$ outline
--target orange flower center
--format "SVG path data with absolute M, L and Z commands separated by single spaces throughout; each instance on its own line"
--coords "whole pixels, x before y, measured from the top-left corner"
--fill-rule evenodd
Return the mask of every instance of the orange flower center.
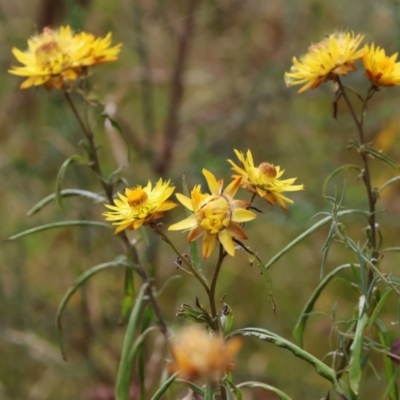
M 141 187 L 137 187 L 137 188 L 130 190 L 126 193 L 127 197 L 128 203 L 132 208 L 135 208 L 141 205 L 148 199 L 148 195 L 147 194 Z
M 260 164 L 258 168 L 267 178 L 275 178 L 277 175 L 277 171 L 274 165 L 266 162 L 264 162 Z

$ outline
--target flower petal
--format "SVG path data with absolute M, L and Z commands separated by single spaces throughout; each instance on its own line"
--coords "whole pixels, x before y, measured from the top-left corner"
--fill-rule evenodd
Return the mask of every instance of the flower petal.
M 231 235 L 227 229 L 223 229 L 218 235 L 218 238 L 222 245 L 226 251 L 230 256 L 234 256 L 235 254 L 235 248 L 233 240 Z
M 193 208 L 191 199 L 184 195 L 179 193 L 176 193 L 175 195 L 180 202 L 182 204 L 187 208 L 192 211 L 193 211 Z
M 219 195 L 221 185 L 220 180 L 218 183 L 214 175 L 209 171 L 203 168 L 202 172 L 205 177 L 209 188 L 212 194 Z
M 217 238 L 215 234 L 211 234 L 207 232 L 206 231 L 203 239 L 203 243 L 202 254 L 204 259 L 208 258 L 210 255 L 217 241 Z
M 253 212 L 245 209 L 237 208 L 232 211 L 232 221 L 237 222 L 246 222 L 252 220 L 256 218 L 256 214 Z
M 181 221 L 170 226 L 169 226 L 168 230 L 181 230 L 190 229 L 196 226 L 197 225 L 197 221 L 193 214 L 192 216 L 189 217 Z

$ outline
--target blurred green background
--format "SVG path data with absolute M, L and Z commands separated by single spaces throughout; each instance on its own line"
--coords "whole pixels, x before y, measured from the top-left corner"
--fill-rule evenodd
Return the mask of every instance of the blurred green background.
M 250 245 L 265 262 L 305 229 L 314 214 L 331 209 L 321 194 L 324 180 L 336 168 L 345 163 L 360 163 L 356 154 L 345 149 L 350 137 L 356 133 L 344 105 L 340 103 L 337 121 L 332 116 L 333 87 L 326 83 L 316 90 L 297 95 L 296 88 L 285 89 L 283 74 L 290 68 L 292 56 L 301 56 L 310 44 L 336 29 L 349 29 L 386 48 L 390 55 L 400 49 L 400 10 L 398 1 L 238 0 L 202 0 L 190 9 L 190 0 L 29 0 L 0 0 L 0 92 L 0 199 L 1 237 L 6 238 L 18 232 L 47 222 L 79 219 L 102 220 L 103 205 L 76 198 L 65 199 L 63 213 L 54 202 L 32 218 L 25 215 L 33 205 L 53 191 L 58 170 L 64 159 L 83 150 L 78 146 L 82 135 L 61 93 L 40 88 L 19 91 L 20 78 L 7 74 L 7 69 L 16 62 L 11 53 L 12 46 L 25 50 L 27 38 L 47 26 L 67 25 L 103 36 L 111 30 L 114 43 L 124 43 L 119 61 L 94 68 L 90 79 L 94 90 L 121 126 L 130 145 L 129 157 L 120 135 L 93 115 L 101 159 L 107 175 L 122 165 L 122 172 L 131 186 L 160 178 L 158 172 L 173 180 L 180 192 L 183 173 L 190 186 L 204 181 L 200 170 L 205 167 L 228 182 L 230 171 L 226 158 L 235 159 L 233 148 L 245 151 L 251 149 L 257 165 L 265 160 L 286 169 L 284 178 L 297 177 L 307 190 L 289 195 L 295 202 L 287 212 L 257 200 L 256 206 L 266 211 L 246 227 Z M 62 361 L 55 336 L 54 319 L 61 298 L 79 274 L 93 266 L 111 260 L 122 251 L 111 230 L 70 228 L 45 232 L 16 241 L 1 243 L 0 274 L 0 399 L 25 400 L 58 399 L 111 400 L 125 327 L 118 324 L 123 290 L 123 270 L 108 271 L 96 276 L 73 297 L 63 319 L 68 362 Z M 300 311 L 320 279 L 321 252 L 328 230 L 327 226 L 304 241 L 273 266 L 271 272 L 277 315 L 273 314 L 268 288 L 257 267 L 241 252 L 226 261 L 217 290 L 234 309 L 234 329 L 252 325 L 263 327 L 294 341 L 292 331 Z M 296 399 L 321 399 L 329 386 L 312 368 L 286 351 L 266 343 L 246 340 L 238 358 L 235 381 L 258 380 L 277 386 Z M 174 253 L 155 237 L 149 249 L 139 248 L 152 262 L 158 288 L 172 276 L 180 276 L 168 285 L 160 298 L 163 316 L 173 330 L 185 324 L 174 315 L 181 302 L 194 304 L 196 295 L 205 305 L 206 299 L 199 285 L 176 268 Z M 322 360 L 335 346 L 331 316 L 334 309 L 338 320 L 351 317 L 357 298 L 356 293 L 339 280 L 334 281 L 316 304 L 321 313 L 311 317 L 305 334 L 305 348 Z M 366 136 L 394 160 L 400 160 L 399 129 L 399 88 L 389 88 L 375 95 L 366 118 Z M 399 245 L 400 190 L 397 184 L 382 194 L 379 218 L 386 246 Z M 146 352 L 146 384 L 150 392 L 156 387 L 167 353 L 162 338 L 154 332 Z M 335 185 L 346 192 L 344 204 L 350 208 L 367 206 L 363 187 L 354 172 L 339 176 L 328 188 L 331 196 Z M 380 354 L 371 356 L 377 372 L 368 366 L 363 374 L 361 399 L 377 399 L 385 385 Z M 101 190 L 88 170 L 73 165 L 68 171 L 62 187 Z M 174 130 L 178 135 L 169 164 L 160 167 L 162 138 L 172 114 L 178 119 Z M 171 90 L 181 45 L 185 43 L 181 101 L 171 104 Z M 339 244 L 332 245 L 325 272 L 355 257 Z M 393 339 L 399 336 L 395 298 L 385 309 L 382 318 L 387 322 Z M 374 186 L 379 186 L 394 175 L 388 168 L 373 160 Z M 362 241 L 363 220 L 346 219 L 347 228 L 357 241 Z M 345 80 L 364 94 L 368 86 L 360 70 Z M 392 254 L 384 259 L 382 269 L 397 272 L 400 257 Z M 187 252 L 186 233 L 174 232 L 170 234 L 183 252 Z M 245 399 L 276 399 L 273 394 L 247 390 Z M 165 225 L 184 218 L 183 207 L 168 214 Z M 204 263 L 205 271 L 210 274 L 216 254 Z M 138 398 L 135 383 L 132 388 L 132 399 Z M 76 99 L 82 112 L 85 106 Z

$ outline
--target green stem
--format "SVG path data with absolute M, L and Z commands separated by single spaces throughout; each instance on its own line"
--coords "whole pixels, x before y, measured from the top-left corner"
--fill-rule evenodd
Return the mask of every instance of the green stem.
M 208 294 L 209 296 L 209 300 L 212 316 L 215 319 L 217 315 L 215 297 L 216 286 L 219 274 L 223 261 L 227 254 L 224 250 L 224 249 L 221 243 L 219 246 L 219 254 L 218 259 L 213 275 L 211 283 L 210 290 Z M 216 325 L 219 326 L 219 324 Z

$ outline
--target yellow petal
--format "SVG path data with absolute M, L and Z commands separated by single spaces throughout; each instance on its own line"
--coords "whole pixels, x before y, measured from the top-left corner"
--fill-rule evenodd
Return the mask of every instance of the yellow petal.
M 194 241 L 204 233 L 204 229 L 200 226 L 197 226 L 191 230 L 188 236 L 188 242 L 190 243 Z
M 226 229 L 224 229 L 218 234 L 218 238 L 224 248 L 229 255 L 234 256 L 235 254 L 235 248 L 234 243 L 230 234 Z
M 176 193 L 175 195 L 180 202 L 187 208 L 192 211 L 193 211 L 192 203 L 191 199 L 186 196 L 183 195 L 179 193 Z
M 245 209 L 237 208 L 238 209 L 234 209 L 232 213 L 232 221 L 237 222 L 246 222 L 254 219 L 255 217 L 256 219 L 256 214 L 251 211 Z
M 197 224 L 197 222 L 194 216 L 194 215 L 191 216 L 177 223 L 170 226 L 169 226 L 168 230 L 180 230 L 189 229 L 195 227 Z
M 221 183 L 221 181 L 217 182 L 216 178 L 215 177 L 212 173 L 205 169 L 202 170 L 202 171 L 207 181 L 208 185 L 209 188 L 212 194 L 220 195 L 219 194 Z
M 247 236 L 240 226 L 234 223 L 231 223 L 226 229 L 228 230 L 231 235 L 232 236 L 237 239 L 244 240 L 245 240 L 248 238 Z
M 217 238 L 215 234 L 210 234 L 207 232 L 206 231 L 203 240 L 203 245 L 202 254 L 204 259 L 208 258 L 212 251 L 215 246 L 215 244 L 217 240 Z
M 223 194 L 231 198 L 233 198 L 235 195 L 240 186 L 240 185 L 242 178 L 240 177 L 235 179 L 224 189 Z

